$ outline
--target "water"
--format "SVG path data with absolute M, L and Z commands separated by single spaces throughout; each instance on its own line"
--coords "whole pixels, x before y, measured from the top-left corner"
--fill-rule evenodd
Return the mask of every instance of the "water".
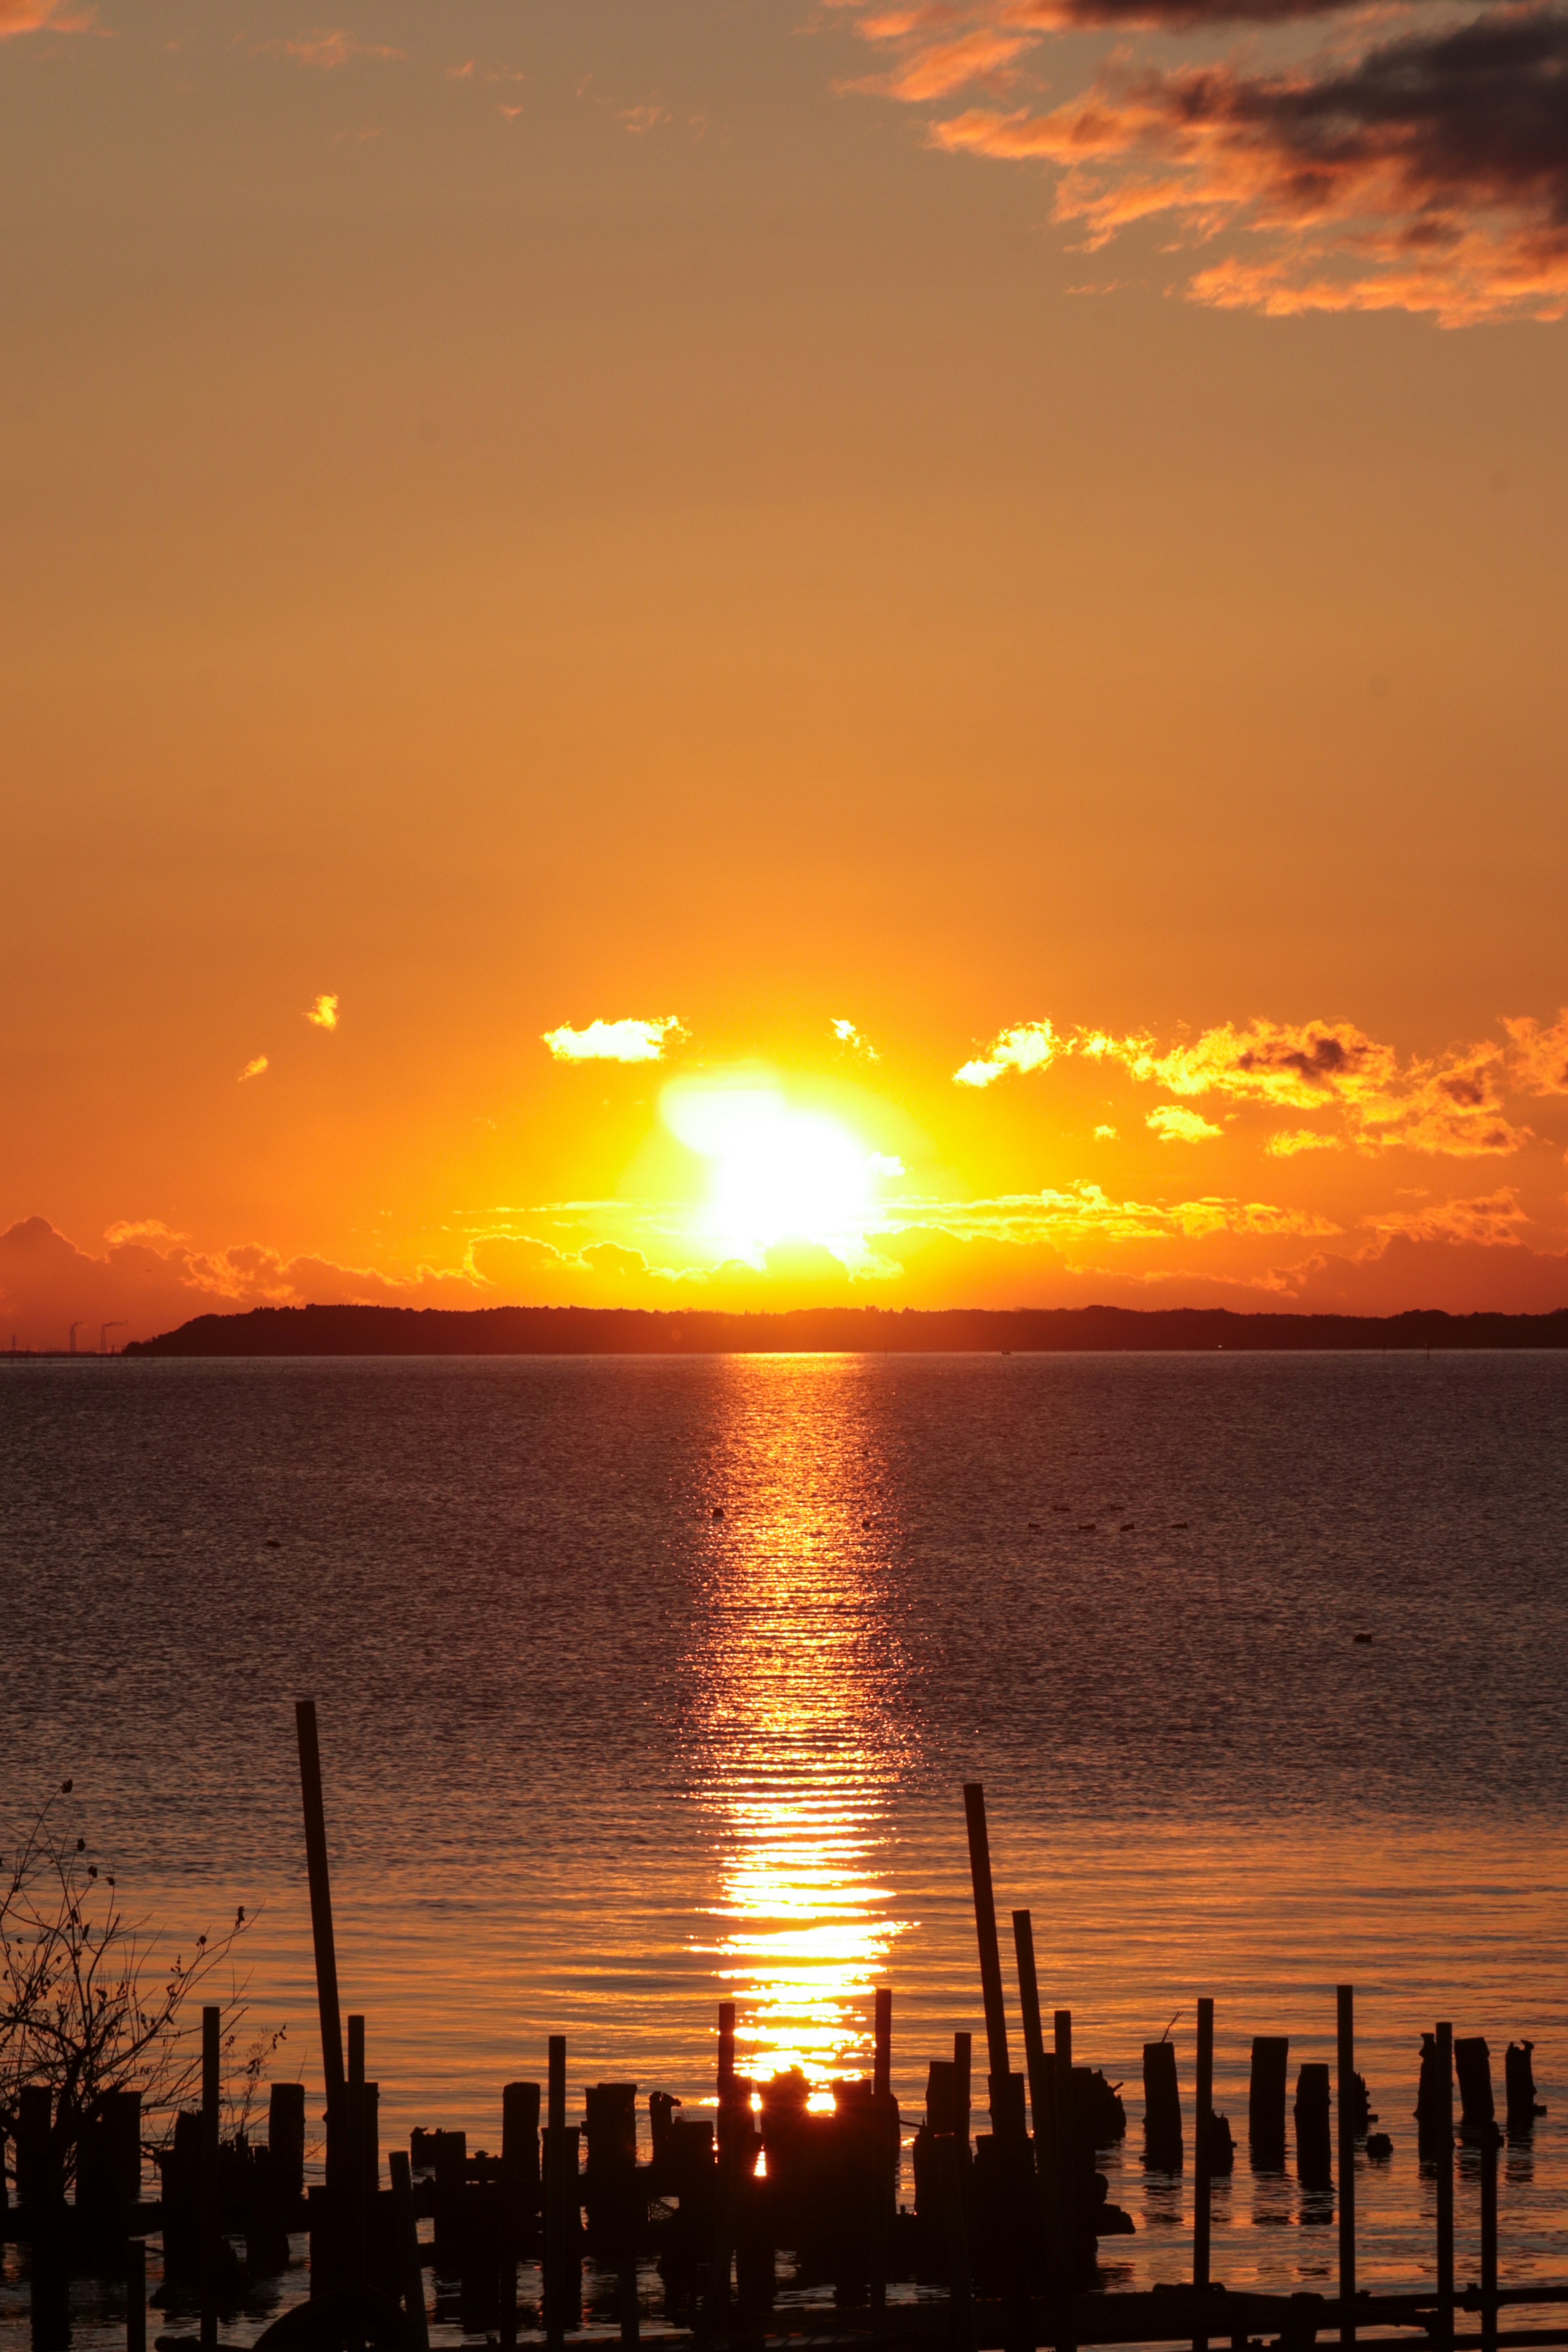
M 291 1700 L 319 1702 L 344 2004 L 365 2011 L 387 2146 L 415 2122 L 456 2124 L 496 2147 L 502 2081 L 542 2074 L 546 2034 L 567 2032 L 570 2086 L 611 2077 L 711 2100 L 716 2000 L 738 1999 L 744 2072 L 800 2061 L 820 2084 L 868 2065 L 872 1987 L 895 1988 L 895 2089 L 912 2130 L 929 2059 L 981 2024 L 959 1783 L 986 1780 L 999 1903 L 1031 1906 L 1045 2005 L 1073 2008 L 1078 2054 L 1126 2083 L 1131 2128 L 1110 2186 L 1138 2233 L 1106 2245 L 1114 2285 L 1183 2276 L 1190 2184 L 1143 2171 L 1140 2046 L 1171 2025 L 1189 2105 L 1196 1997 L 1218 2001 L 1217 2099 L 1243 2139 L 1250 2035 L 1288 2032 L 1292 2061 L 1333 2055 L 1334 1982 L 1356 1983 L 1360 2061 L 1396 2155 L 1360 2181 L 1364 2285 L 1429 2280 L 1433 2187 L 1416 2164 L 1412 2108 L 1418 2033 L 1439 2015 L 1490 2039 L 1499 2094 L 1506 2041 L 1531 2038 L 1547 2119 L 1504 2159 L 1500 2205 L 1505 2277 L 1555 2276 L 1565 2265 L 1563 1931 L 1568 1582 L 1563 1574 L 1568 1358 L 1510 1356 L 821 1358 L 0 1363 L 0 1538 L 7 1664 L 0 1821 L 69 1775 L 81 1832 L 117 1864 L 120 1895 L 183 1948 L 245 1904 L 243 2035 L 287 2027 L 273 2065 L 319 2089 Z M 1214 2273 L 1234 2285 L 1333 2284 L 1331 2207 L 1247 2168 L 1217 2192 Z M 1458 2189 L 1461 2279 L 1473 2273 L 1477 2190 L 1467 2158 Z M 292 2272 L 226 2332 L 243 2341 L 301 2284 Z M 110 2326 L 113 2301 L 82 2285 L 78 2341 Z M 11 2252 L 0 2333 L 26 2304 Z

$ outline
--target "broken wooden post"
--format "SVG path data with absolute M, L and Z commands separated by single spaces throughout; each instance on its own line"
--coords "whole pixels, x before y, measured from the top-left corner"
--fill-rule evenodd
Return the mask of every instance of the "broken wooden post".
M 1193 2285 L 1195 2293 L 1207 2298 L 1210 2288 L 1214 2003 L 1211 1997 L 1198 1999 L 1197 2026 Z M 1207 2336 L 1200 2330 L 1194 2336 L 1194 2352 L 1207 2352 Z
M 1454 2063 L 1459 2084 L 1461 2103 L 1460 2131 L 1463 2137 L 1483 2145 L 1495 2122 L 1495 2107 L 1490 2063 L 1490 2049 L 1484 2036 L 1457 2038 L 1454 2044 Z
M 1143 2045 L 1143 2074 L 1145 2099 L 1145 2164 L 1153 2168 L 1174 2173 L 1184 2168 L 1184 2146 L 1176 2048 L 1166 2037 L 1156 2042 Z
M 1255 2036 L 1252 2041 L 1249 2105 L 1249 2141 L 1254 2169 L 1282 2170 L 1284 2166 L 1286 2130 L 1285 2126 L 1289 2037 Z
M 1528 2137 L 1532 2131 L 1535 2119 L 1546 2110 L 1536 2103 L 1536 2089 L 1532 2067 L 1532 2042 L 1526 2041 L 1517 2044 L 1510 2042 L 1505 2057 L 1505 2075 L 1507 2127 L 1510 2138 Z
M 1338 2153 L 1339 2157 L 1339 2292 L 1341 2306 L 1340 2342 L 1349 2347 L 1355 2341 L 1356 2239 L 1354 2142 L 1361 2108 L 1364 2105 L 1364 2086 L 1359 2086 L 1354 2066 L 1354 1987 L 1343 1985 L 1336 1988 Z
M 1330 2116 L 1330 2069 L 1325 2062 L 1304 2062 L 1300 2069 L 1294 2110 L 1298 2178 L 1302 2187 L 1325 2190 L 1333 2186 L 1332 2145 Z
M 389 2156 L 397 2252 L 397 2270 L 402 2301 L 415 2352 L 429 2352 L 428 2321 L 424 2295 L 422 2257 L 413 2191 L 411 2162 L 407 2152 L 393 2149 Z
M 1437 2341 L 1439 2352 L 1452 2352 L 1454 2297 L 1454 2209 L 1452 2083 L 1452 2023 L 1439 2021 L 1435 2032 L 1435 2072 L 1436 2110 L 1433 2131 L 1437 2144 L 1435 2160 L 1437 2167 L 1436 2223 L 1438 2310 Z

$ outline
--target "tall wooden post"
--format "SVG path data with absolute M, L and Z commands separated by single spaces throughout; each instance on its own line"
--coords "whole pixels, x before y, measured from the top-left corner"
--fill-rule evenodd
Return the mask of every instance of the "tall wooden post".
M 348 2063 L 344 2106 L 350 2280 L 356 2292 L 362 2291 L 366 2282 L 367 2225 L 367 2105 L 365 2069 L 365 2021 L 362 2015 L 350 2015 L 347 2021 Z
M 1435 2029 L 1438 2082 L 1435 2123 L 1438 2145 L 1437 2152 L 1437 2283 L 1439 2304 L 1438 2323 L 1438 2352 L 1451 2352 L 1453 2341 L 1454 2286 L 1454 2203 L 1451 2022 L 1439 2021 Z
M 1078 2259 L 1074 2104 L 1072 2076 L 1072 2021 L 1071 2010 L 1057 2010 L 1053 2014 L 1054 2045 L 1053 2077 L 1056 2116 L 1058 2200 L 1066 2263 L 1062 2296 L 1062 2317 L 1056 2337 L 1057 2352 L 1075 2352 L 1075 2336 L 1066 2314 L 1070 2313 L 1078 2289 Z
M 1193 2278 L 1194 2292 L 1207 2298 L 1210 2285 L 1211 2235 L 1212 2135 L 1214 2030 L 1214 2002 L 1210 1997 L 1198 1999 L 1197 2029 Z M 1194 2352 L 1207 2352 L 1207 2335 L 1198 2332 L 1194 2338 Z
M 1500 2134 L 1494 2121 L 1489 2127 L 1482 2144 L 1481 2158 L 1480 2234 L 1481 2339 L 1482 2352 L 1497 2352 L 1498 2325 L 1498 2171 Z
M 1352 2346 L 1355 2340 L 1356 2232 L 1354 2146 L 1356 2115 L 1354 1990 L 1349 1984 L 1337 1987 L 1337 2121 L 1339 2179 L 1339 2289 L 1341 2306 L 1341 2346 Z
M 873 1999 L 873 2148 L 874 2205 L 872 2217 L 871 2271 L 871 2308 L 878 2315 L 885 2311 L 890 2233 L 897 2200 L 900 2151 L 896 2106 L 893 2102 L 891 2067 L 893 1993 L 890 1988 L 876 1988 Z
M 1032 2183 L 1029 2179 L 1030 2160 L 1020 2097 L 1016 2100 L 1009 2056 L 1006 2018 L 983 1784 L 965 1783 L 964 1793 L 988 2046 L 988 2097 L 994 2139 L 1002 2160 L 1009 2205 L 1009 2279 L 1007 2352 L 1033 2352 L 1033 2330 L 1028 2270 Z
M 127 2352 L 147 2352 L 146 2304 L 146 2251 L 144 2240 L 135 2239 L 129 2242 L 127 2263 Z
M 552 2350 L 564 2343 L 567 2267 L 565 2150 L 565 2037 L 549 2036 L 548 2062 L 548 2126 L 544 2154 L 545 2244 L 542 2284 L 546 2340 Z
M 345 2074 L 316 1706 L 312 1699 L 296 1702 L 297 1731 L 327 2113 L 327 2171 L 329 2187 L 338 2186 L 340 2175 Z
M 212 2352 L 217 2342 L 219 2278 L 218 2273 L 221 2214 L 219 2172 L 220 2117 L 220 2049 L 221 2011 L 214 2005 L 202 2011 L 202 2106 L 198 2197 L 201 2298 L 200 2341 L 204 2352 Z

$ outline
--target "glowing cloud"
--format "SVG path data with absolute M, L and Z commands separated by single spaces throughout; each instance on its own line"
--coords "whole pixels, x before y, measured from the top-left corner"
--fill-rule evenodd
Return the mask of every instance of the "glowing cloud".
M 978 1088 L 987 1087 L 1011 1071 L 1025 1073 L 1046 1067 L 1057 1057 L 1073 1048 L 1054 1031 L 1050 1019 L 1022 1024 L 998 1034 L 984 1056 L 966 1062 L 954 1075 L 954 1083 Z
M 319 993 L 303 1016 L 310 1024 L 328 1032 L 334 1031 L 339 1024 L 339 1010 L 340 1000 L 337 993 Z
M 269 1066 L 268 1056 L 264 1054 L 256 1056 L 246 1065 L 239 1075 L 238 1083 L 244 1083 L 266 1073 Z
M 879 1057 L 876 1051 L 851 1020 L 835 1017 L 831 1023 L 831 1033 L 848 1049 L 861 1055 L 869 1061 L 876 1061 Z
M 316 31 L 298 39 L 267 41 L 252 47 L 251 55 L 277 55 L 318 69 L 335 70 L 354 60 L 405 61 L 408 52 L 397 48 L 366 41 L 343 27 Z
M 597 1019 L 581 1031 L 564 1025 L 543 1034 L 543 1040 L 554 1060 L 570 1063 L 609 1061 L 629 1064 L 657 1062 L 663 1058 L 666 1043 L 683 1039 L 686 1033 L 676 1015 L 652 1019 L 624 1018 L 611 1022 Z
M 1206 1119 L 1199 1114 L 1178 1105 L 1161 1105 L 1146 1114 L 1145 1125 L 1164 1142 L 1177 1140 L 1191 1143 L 1219 1138 L 1222 1129 Z

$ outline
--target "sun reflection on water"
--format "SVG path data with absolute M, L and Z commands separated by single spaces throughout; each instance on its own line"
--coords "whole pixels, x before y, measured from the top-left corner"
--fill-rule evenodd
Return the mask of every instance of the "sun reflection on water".
M 898 1915 L 890 1869 L 890 1803 L 896 1780 L 909 1760 L 909 1735 L 894 1723 L 903 1664 L 885 1602 L 885 1533 L 870 1515 L 859 1478 L 845 1488 L 816 1460 L 794 1487 L 773 1475 L 714 1528 L 707 1637 L 699 1664 L 705 1700 L 698 1739 L 700 1793 L 719 1822 L 717 1896 L 708 1918 L 714 1939 L 696 1944 L 737 2004 L 738 2067 L 758 2078 L 799 2066 L 813 2084 L 813 2105 L 830 2105 L 832 2079 L 870 2070 L 872 1990 L 887 1979 L 894 1944 L 912 1923 Z

